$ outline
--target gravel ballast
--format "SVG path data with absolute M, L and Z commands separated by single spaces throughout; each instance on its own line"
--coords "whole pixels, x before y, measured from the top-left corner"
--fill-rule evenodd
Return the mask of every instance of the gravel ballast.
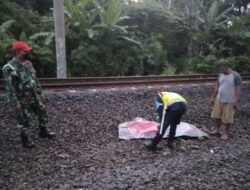
M 118 139 L 118 124 L 139 117 L 155 121 L 156 115 L 154 108 L 153 99 L 157 92 L 164 89 L 157 88 L 147 89 L 91 91 L 73 91 L 57 92 L 45 91 L 46 99 L 45 104 L 49 114 L 51 127 L 57 134 L 56 139 L 52 140 L 38 138 L 37 118 L 31 114 L 32 126 L 29 130 L 29 136 L 35 142 L 36 147 L 30 150 L 21 148 L 20 138 L 16 135 L 14 113 L 8 105 L 4 96 L 0 96 L 0 177 L 0 189 L 56 189 L 60 190 L 83 189 L 165 189 L 173 190 L 183 189 L 199 189 L 246 190 L 250 189 L 250 143 L 249 139 L 250 133 L 249 127 L 250 121 L 250 84 L 243 84 L 243 96 L 240 107 L 236 112 L 235 124 L 231 128 L 229 140 L 223 141 L 217 136 L 212 136 L 208 139 L 176 139 L 175 148 L 172 152 L 166 147 L 166 140 L 161 141 L 159 145 L 161 149 L 154 154 L 144 149 L 143 144 L 146 140 L 134 140 L 128 141 Z M 182 94 L 189 102 L 188 110 L 183 120 L 204 129 L 210 129 L 212 123 L 210 116 L 212 106 L 209 102 L 212 92 L 212 85 L 185 87 L 172 87 L 167 89 Z

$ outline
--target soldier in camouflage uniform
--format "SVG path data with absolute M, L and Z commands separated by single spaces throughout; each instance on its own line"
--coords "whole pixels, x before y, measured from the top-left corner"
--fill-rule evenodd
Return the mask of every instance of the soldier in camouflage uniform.
M 29 127 L 29 123 L 28 119 L 31 112 L 33 112 L 38 116 L 40 129 L 39 136 L 43 138 L 47 137 L 50 138 L 54 137 L 56 135 L 48 130 L 48 115 L 43 103 L 42 104 L 41 97 L 42 97 L 41 88 L 40 84 L 36 76 L 36 72 L 34 69 L 32 64 L 29 60 L 29 54 L 32 49 L 26 43 L 22 42 L 14 42 L 12 49 L 15 57 L 5 65 L 2 69 L 9 101 L 15 109 L 15 113 L 17 122 L 17 129 L 24 147 L 31 148 L 34 146 L 33 142 L 28 139 L 27 132 L 27 128 Z

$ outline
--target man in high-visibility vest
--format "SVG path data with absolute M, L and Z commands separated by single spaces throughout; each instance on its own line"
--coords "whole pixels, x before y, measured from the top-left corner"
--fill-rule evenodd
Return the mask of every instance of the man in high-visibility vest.
M 145 148 L 149 149 L 147 150 L 155 151 L 157 145 L 160 141 L 164 135 L 169 125 L 170 125 L 170 130 L 168 138 L 168 147 L 173 150 L 173 143 L 175 136 L 177 126 L 180 122 L 182 117 L 186 111 L 187 107 L 187 101 L 180 95 L 176 93 L 170 92 L 161 92 L 156 96 L 155 101 L 156 109 L 159 115 L 159 118 L 161 122 L 160 129 L 154 138 L 151 142 L 145 144 Z

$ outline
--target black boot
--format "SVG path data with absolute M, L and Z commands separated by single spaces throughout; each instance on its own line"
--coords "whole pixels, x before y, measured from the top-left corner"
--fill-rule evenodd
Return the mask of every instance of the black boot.
M 20 136 L 21 136 L 21 139 L 23 147 L 28 148 L 33 148 L 35 146 L 33 142 L 29 140 L 27 135 L 23 132 L 22 132 Z
M 174 149 L 173 144 L 175 138 L 173 137 L 169 137 L 167 145 L 168 148 L 172 150 Z
M 42 127 L 40 128 L 39 137 L 43 138 L 47 138 L 45 137 L 50 138 L 51 138 L 55 137 L 55 133 L 50 131 L 45 127 Z
M 169 149 L 173 150 L 174 149 L 173 144 L 174 143 L 169 143 L 169 141 L 167 145 Z
M 151 151 L 155 151 L 156 149 L 156 145 L 151 141 L 152 142 L 145 143 L 144 146 L 145 148 Z
M 161 137 L 158 133 L 155 138 L 150 142 L 149 143 L 145 143 L 144 146 L 145 148 L 151 151 L 156 151 L 157 147 L 156 149 L 158 143 L 160 142 L 161 138 Z

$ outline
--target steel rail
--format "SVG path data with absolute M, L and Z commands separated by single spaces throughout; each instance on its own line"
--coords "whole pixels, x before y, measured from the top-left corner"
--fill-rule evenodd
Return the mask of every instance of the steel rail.
M 161 76 L 133 76 L 123 77 L 125 76 L 119 77 L 82 77 L 62 79 L 52 78 L 43 78 L 39 79 L 41 84 L 43 88 L 53 89 L 62 88 L 86 88 L 103 87 L 118 86 L 141 85 L 154 85 L 158 84 L 160 85 L 164 84 L 169 85 L 167 84 L 194 83 L 210 83 L 216 81 L 217 75 L 212 75 L 196 74 L 194 75 L 183 75 Z M 242 73 L 241 76 L 244 81 L 250 81 L 250 73 Z M 4 90 L 4 81 L 0 78 L 0 90 Z

